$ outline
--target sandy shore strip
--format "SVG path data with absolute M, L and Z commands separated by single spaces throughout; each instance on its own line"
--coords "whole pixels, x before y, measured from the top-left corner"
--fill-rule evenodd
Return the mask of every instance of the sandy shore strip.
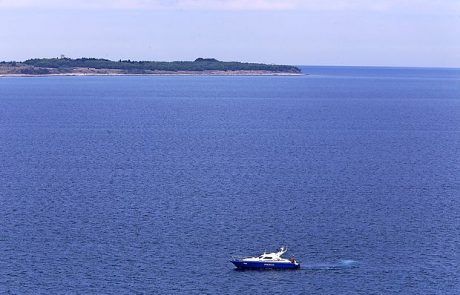
M 15 77 L 76 77 L 109 76 L 303 76 L 307 74 L 287 73 L 166 73 L 144 74 L 114 74 L 116 73 L 108 74 L 104 74 L 90 73 L 86 74 L 80 73 L 81 74 L 73 73 L 63 73 L 59 74 L 44 74 L 40 75 L 20 74 L 0 74 L 0 78 Z
M 71 71 L 63 73 L 32 74 L 13 73 L 3 72 L 0 71 L 0 77 L 42 77 L 65 76 L 302 76 L 306 74 L 300 73 L 279 72 L 263 71 L 176 71 L 154 71 L 146 73 L 133 73 L 117 71 L 109 71 L 105 70 L 101 71 L 94 71 L 92 70 L 84 71 L 78 70 L 80 71 Z

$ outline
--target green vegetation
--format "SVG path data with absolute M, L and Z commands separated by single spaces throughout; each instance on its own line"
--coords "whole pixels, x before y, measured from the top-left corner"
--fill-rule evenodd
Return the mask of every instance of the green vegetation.
M 187 71 L 265 71 L 277 73 L 301 73 L 300 69 L 294 66 L 282 65 L 272 65 L 256 63 L 224 62 L 211 58 L 199 58 L 194 61 L 180 61 L 166 62 L 144 61 L 137 61 L 125 60 L 113 61 L 105 59 L 87 58 L 69 59 L 71 58 L 46 58 L 42 59 L 29 59 L 22 63 L 15 64 L 29 66 L 36 68 L 28 71 L 33 71 L 49 69 L 53 69 L 66 70 L 78 68 L 104 69 L 115 70 L 122 70 L 129 73 L 146 73 L 154 71 L 166 71 L 170 72 Z

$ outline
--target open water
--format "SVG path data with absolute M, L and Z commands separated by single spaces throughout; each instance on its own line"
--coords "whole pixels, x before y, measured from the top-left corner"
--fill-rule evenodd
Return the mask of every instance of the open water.
M 347 68 L 305 67 L 306 77 L 58 77 L 0 79 L 0 293 L 9 294 L 410 294 L 460 294 L 460 69 Z M 302 264 L 299 271 L 235 271 L 229 260 L 232 255 L 253 255 L 265 250 L 273 250 L 284 243 Z

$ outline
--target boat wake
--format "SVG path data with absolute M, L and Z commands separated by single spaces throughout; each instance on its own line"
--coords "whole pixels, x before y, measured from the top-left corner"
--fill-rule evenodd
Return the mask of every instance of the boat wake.
M 354 268 L 358 267 L 358 262 L 354 260 L 345 259 L 343 260 L 339 260 L 338 262 L 334 263 L 328 263 L 308 264 L 302 264 L 302 268 L 308 270 L 337 270 Z

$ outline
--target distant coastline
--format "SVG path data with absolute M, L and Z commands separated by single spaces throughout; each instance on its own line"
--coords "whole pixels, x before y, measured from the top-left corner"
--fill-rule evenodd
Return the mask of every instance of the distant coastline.
M 179 75 L 189 76 L 190 75 L 202 75 L 225 76 L 237 75 L 242 76 L 293 76 L 302 75 L 301 70 L 296 66 L 253 63 L 231 62 L 225 62 L 210 58 L 199 58 L 194 61 L 159 62 L 153 61 L 137 61 L 125 60 L 113 61 L 105 59 L 87 58 L 72 59 L 63 57 L 64 58 L 40 59 L 32 59 L 21 62 L 0 62 L 0 77 L 22 77 L 45 76 L 122 76 L 126 75 L 135 76 L 145 76 L 156 75 L 160 76 Z

